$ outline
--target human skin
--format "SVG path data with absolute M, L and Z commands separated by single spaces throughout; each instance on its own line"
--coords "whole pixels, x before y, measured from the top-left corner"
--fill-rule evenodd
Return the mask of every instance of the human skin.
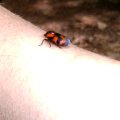
M 20 16 L 15 15 L 4 8 L 0 6 L 0 120 L 77 120 L 83 120 L 87 119 L 98 120 L 108 120 L 112 119 L 115 120 L 120 120 L 120 86 L 120 77 L 119 73 L 120 69 L 120 62 L 79 48 L 71 44 L 69 46 L 60 48 L 52 44 L 51 49 L 46 41 L 42 46 L 39 46 L 44 38 L 44 31 L 19 17 Z

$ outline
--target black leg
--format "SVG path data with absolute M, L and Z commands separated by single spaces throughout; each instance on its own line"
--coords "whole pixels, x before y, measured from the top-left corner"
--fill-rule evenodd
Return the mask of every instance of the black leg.
M 41 46 L 46 39 L 44 39 L 41 43 L 41 44 L 37 46 Z
M 51 44 L 48 40 L 48 42 L 51 48 Z
M 49 39 L 44 39 L 41 43 L 41 44 L 37 46 L 41 46 L 45 40 L 47 40 L 50 46 L 51 48 L 51 44 L 48 40 Z
M 57 47 L 61 48 L 61 46 L 59 46 Z

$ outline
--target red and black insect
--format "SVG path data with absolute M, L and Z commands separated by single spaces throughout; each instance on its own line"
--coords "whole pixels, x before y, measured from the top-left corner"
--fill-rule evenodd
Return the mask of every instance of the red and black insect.
M 44 41 L 45 40 L 47 40 L 49 43 L 51 48 L 51 43 L 50 42 L 54 43 L 55 44 L 60 47 L 61 46 L 68 46 L 71 42 L 69 38 L 59 33 L 53 31 L 49 31 L 47 32 L 43 35 L 47 38 L 45 39 L 43 40 L 41 44 L 42 45 Z

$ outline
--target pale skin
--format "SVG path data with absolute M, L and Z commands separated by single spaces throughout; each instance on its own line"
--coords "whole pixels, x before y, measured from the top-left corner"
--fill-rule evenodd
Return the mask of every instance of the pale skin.
M 79 48 L 71 44 L 69 46 L 60 48 L 52 44 L 50 49 L 48 42 L 44 42 L 42 46 L 39 46 L 44 38 L 44 31 L 10 12 L 4 8 L 0 6 L 0 120 L 87 120 L 100 120 L 109 120 L 111 119 L 116 120 L 120 120 L 120 86 L 120 74 L 119 76 L 120 68 L 120 62 Z

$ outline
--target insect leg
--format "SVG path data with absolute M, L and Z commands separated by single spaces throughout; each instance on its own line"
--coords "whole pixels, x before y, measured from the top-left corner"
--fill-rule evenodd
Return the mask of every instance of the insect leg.
M 44 39 L 41 43 L 41 44 L 37 46 L 41 46 L 46 39 Z
M 51 48 L 51 44 L 48 40 L 48 42 Z
M 44 39 L 41 43 L 41 44 L 37 46 L 41 46 L 44 42 L 46 40 L 47 40 L 50 46 L 51 48 L 51 44 L 48 40 L 49 39 Z

